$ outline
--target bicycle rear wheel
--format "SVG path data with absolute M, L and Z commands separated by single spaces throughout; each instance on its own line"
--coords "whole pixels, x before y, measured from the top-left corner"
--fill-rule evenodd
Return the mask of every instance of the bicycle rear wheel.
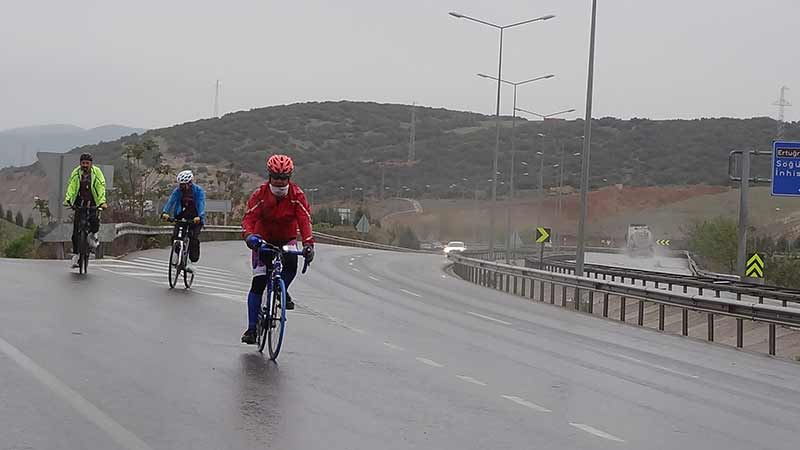
M 286 290 L 285 285 L 282 279 L 278 279 L 277 284 L 273 290 L 269 307 L 268 325 L 267 329 L 269 354 L 272 361 L 276 360 L 281 349 L 284 335 L 286 318 L 285 311 Z
M 269 326 L 266 326 L 267 320 L 268 309 L 263 307 L 262 307 L 257 324 L 256 333 L 258 341 L 258 349 L 260 353 L 262 353 L 266 345 L 268 337 L 267 331 Z
M 185 288 L 188 289 L 190 288 L 193 282 L 195 275 L 194 271 L 190 272 L 186 271 L 185 268 L 187 263 L 188 255 L 188 242 L 184 241 L 182 248 L 187 250 L 185 250 L 182 255 L 181 266 L 184 268 L 183 273 L 183 279 Z
M 86 274 L 88 271 L 88 261 L 89 257 L 88 238 L 88 233 L 84 228 L 81 232 L 80 237 L 79 262 L 78 260 L 80 274 Z
M 188 272 L 184 270 L 183 273 L 183 277 L 185 288 L 190 288 L 193 282 L 195 276 L 194 272 Z
M 168 272 L 169 280 L 169 285 L 171 289 L 176 286 L 181 270 L 180 266 L 183 252 L 183 242 L 175 240 L 171 246 Z

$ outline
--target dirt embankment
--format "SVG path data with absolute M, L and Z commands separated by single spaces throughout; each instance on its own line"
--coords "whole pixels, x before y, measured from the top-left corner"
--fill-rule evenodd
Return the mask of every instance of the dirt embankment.
M 637 214 L 656 209 L 666 210 L 668 206 L 693 198 L 718 194 L 730 189 L 720 186 L 630 187 L 614 185 L 589 193 L 588 202 L 589 231 L 593 236 L 617 238 L 622 235 L 628 222 L 635 219 Z M 472 241 L 487 241 L 488 236 L 491 202 L 483 200 L 456 199 L 452 200 L 422 200 L 423 213 L 418 215 L 400 215 L 391 217 L 390 222 L 411 225 L 423 240 L 435 239 L 444 240 L 460 239 Z M 579 194 L 569 194 L 561 197 L 561 215 L 558 206 L 558 195 L 547 195 L 540 202 L 535 192 L 520 192 L 520 198 L 510 201 L 499 201 L 495 215 L 495 228 L 498 235 L 504 234 L 509 225 L 512 230 L 523 230 L 540 225 L 549 227 L 568 238 L 574 235 L 579 215 Z

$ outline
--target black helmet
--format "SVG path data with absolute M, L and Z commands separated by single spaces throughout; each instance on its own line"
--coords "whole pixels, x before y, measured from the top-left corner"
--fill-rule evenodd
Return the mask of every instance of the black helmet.
M 84 153 L 80 155 L 80 161 L 93 161 L 93 157 L 91 153 Z

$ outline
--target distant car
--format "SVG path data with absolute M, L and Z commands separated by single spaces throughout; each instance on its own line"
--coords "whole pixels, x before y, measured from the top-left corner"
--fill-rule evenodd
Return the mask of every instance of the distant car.
M 433 244 L 428 242 L 421 242 L 420 245 L 420 249 L 425 250 L 433 250 L 434 248 Z
M 442 249 L 445 247 L 441 242 L 437 241 L 433 241 L 432 244 L 434 249 Z
M 451 252 L 463 252 L 466 248 L 465 243 L 461 241 L 451 241 L 444 247 L 443 251 L 445 255 L 449 254 Z

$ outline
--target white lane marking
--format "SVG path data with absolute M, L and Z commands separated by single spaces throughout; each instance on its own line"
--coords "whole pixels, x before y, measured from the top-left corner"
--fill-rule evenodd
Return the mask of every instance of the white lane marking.
M 356 259 L 352 257 L 349 259 L 351 262 L 355 260 Z
M 695 379 L 701 378 L 696 375 L 689 374 L 666 367 L 658 365 L 642 360 L 632 357 L 620 354 L 612 353 L 613 356 L 628 360 L 635 362 L 658 369 L 678 375 Z
M 115 270 L 111 270 L 106 268 L 106 266 L 104 266 L 99 269 L 101 270 L 118 275 L 128 276 L 135 277 L 161 277 L 165 275 L 161 274 L 149 272 L 138 272 L 140 273 L 132 272 L 119 272 Z
M 367 256 L 373 256 L 373 254 L 369 253 L 368 252 Z
M 149 446 L 135 435 L 87 400 L 76 391 L 65 384 L 18 349 L 0 337 L 0 351 L 6 355 L 74 409 L 106 433 L 123 448 L 134 450 L 152 450 Z
M 404 348 L 401 347 L 390 343 L 388 342 L 384 342 L 383 345 L 391 349 L 399 351 L 404 351 Z
M 420 357 L 416 357 L 416 360 L 430 366 L 439 368 L 444 367 L 443 365 L 435 361 L 425 358 Z
M 348 264 L 349 266 L 353 266 L 354 265 L 353 262 L 349 262 Z
M 225 273 L 231 275 L 235 275 L 235 273 L 226 269 L 218 268 L 209 266 L 199 265 L 194 266 L 202 270 L 206 270 L 221 273 Z M 166 264 L 166 260 L 161 260 L 144 257 L 136 257 L 133 261 L 138 261 L 140 260 L 150 262 L 158 263 L 162 263 Z
M 154 270 L 165 270 L 168 266 L 168 260 L 158 261 L 154 260 L 148 261 L 142 261 L 138 258 L 135 260 L 115 260 L 108 262 L 110 263 L 103 264 L 101 259 L 101 265 L 117 265 L 122 264 L 147 268 Z M 195 265 L 195 269 L 200 273 L 225 279 L 232 277 L 240 276 L 227 271 L 219 271 Z
M 351 269 L 355 272 L 360 272 L 360 270 L 354 267 L 354 268 Z
M 401 291 L 408 294 L 416 297 L 420 297 L 421 298 L 422 296 L 418 294 L 401 288 L 400 291 Z
M 446 279 L 447 278 L 446 275 L 441 275 L 442 280 L 443 279 Z
M 549 413 L 553 411 L 526 400 L 516 396 L 502 395 L 502 397 L 506 399 L 521 405 L 529 408 L 538 412 Z
M 511 323 L 498 319 L 488 316 L 473 312 L 469 311 L 467 311 L 468 314 L 481 318 L 488 320 L 505 325 L 511 325 Z
M 99 267 L 105 267 L 120 268 L 146 270 L 158 273 L 167 273 L 168 269 L 167 263 L 165 262 L 160 266 L 156 267 L 151 264 L 139 263 L 138 262 L 122 261 L 126 263 L 126 266 L 122 266 L 114 264 L 100 264 Z M 202 271 L 198 271 L 198 274 L 204 277 L 214 279 L 218 281 L 228 281 L 232 279 L 232 275 L 218 274 Z
M 591 434 L 601 438 L 617 442 L 625 442 L 625 440 L 593 427 L 585 424 L 575 423 L 570 422 L 569 424 L 574 427 Z
M 349 328 L 350 330 L 359 334 L 366 334 L 368 333 L 364 330 L 350 326 Z
M 234 281 L 230 281 L 222 283 L 215 280 L 207 280 L 203 274 L 196 274 L 195 280 L 208 285 L 213 286 L 217 286 L 223 288 L 239 288 L 248 291 L 252 287 L 248 284 L 243 283 Z
M 235 293 L 243 295 L 247 295 L 248 290 L 240 290 L 232 289 L 210 285 L 202 282 L 195 282 L 191 285 L 194 286 L 215 290 L 224 291 Z
M 457 375 L 457 378 L 461 379 L 463 381 L 481 386 L 487 386 L 487 384 L 486 383 L 469 376 Z
M 193 289 L 191 290 L 195 293 L 209 296 L 221 298 L 232 301 L 238 303 L 247 303 L 245 299 L 241 297 L 237 297 L 226 294 L 207 292 L 203 290 Z
M 371 276 L 367 276 L 371 279 L 375 281 L 379 281 L 381 280 L 375 277 L 370 275 Z
M 240 283 L 230 282 L 232 283 L 221 284 L 210 281 L 204 280 L 193 284 L 193 286 L 204 287 L 212 289 L 216 289 L 229 291 L 241 294 L 245 293 L 249 291 L 250 286 Z M 120 272 L 103 267 L 99 268 L 104 271 L 118 275 L 137 277 L 152 277 L 159 278 L 165 276 L 163 273 L 140 273 Z M 230 289 L 233 287 L 238 287 L 243 290 Z M 203 278 L 202 273 L 197 277 Z M 156 283 L 159 284 L 166 284 L 164 283 Z

